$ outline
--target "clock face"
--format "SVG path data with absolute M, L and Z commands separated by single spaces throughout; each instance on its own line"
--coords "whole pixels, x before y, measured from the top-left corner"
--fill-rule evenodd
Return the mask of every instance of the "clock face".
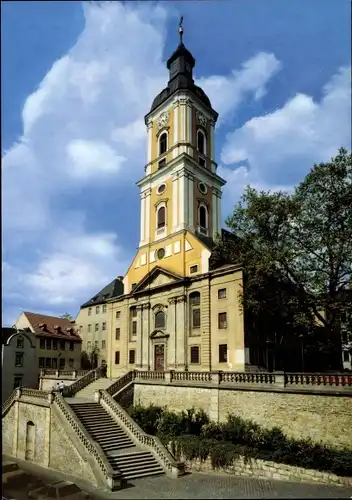
M 167 112 L 163 112 L 160 116 L 158 120 L 158 128 L 159 130 L 167 125 L 167 124 L 169 120 L 169 113 Z
M 205 127 L 207 123 L 207 120 L 205 116 L 199 111 L 197 111 L 196 118 L 197 118 L 197 122 L 202 126 Z

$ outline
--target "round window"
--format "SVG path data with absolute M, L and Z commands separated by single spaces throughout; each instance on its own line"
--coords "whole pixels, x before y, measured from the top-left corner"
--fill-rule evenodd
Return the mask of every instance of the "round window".
M 164 191 L 166 190 L 166 184 L 162 183 L 164 184 L 159 185 L 157 189 L 157 194 L 161 194 L 165 192 Z
M 206 194 L 207 192 L 207 188 L 205 184 L 201 182 L 199 182 L 198 187 L 199 191 L 203 194 Z
M 165 255 L 165 249 L 163 248 L 159 248 L 157 251 L 157 258 L 159 259 L 163 259 Z

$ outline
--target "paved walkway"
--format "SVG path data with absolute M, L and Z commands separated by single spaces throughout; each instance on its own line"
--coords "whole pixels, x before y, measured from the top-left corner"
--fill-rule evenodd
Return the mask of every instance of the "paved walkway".
M 335 486 L 278 481 L 236 477 L 228 475 L 209 475 L 198 473 L 194 473 L 178 479 L 173 479 L 162 476 L 131 481 L 134 485 L 129 488 L 114 493 L 108 498 L 115 499 L 207 499 L 218 498 L 229 499 L 244 498 L 252 499 L 301 498 L 352 498 L 352 489 Z
M 348 488 L 318 484 L 297 483 L 273 480 L 265 480 L 239 477 L 223 474 L 211 474 L 193 473 L 177 479 L 173 479 L 163 476 L 132 480 L 126 489 L 115 492 L 109 492 L 96 489 L 86 483 L 49 469 L 45 469 L 34 464 L 18 460 L 2 457 L 8 460 L 18 462 L 20 469 L 24 472 L 23 487 L 18 477 L 12 486 L 4 486 L 4 477 L 9 474 L 3 475 L 3 480 L 4 492 L 11 498 L 22 500 L 27 499 L 27 490 L 37 487 L 36 483 L 44 483 L 49 484 L 56 480 L 73 480 L 84 490 L 90 494 L 92 500 L 145 499 L 210 499 L 214 498 L 233 499 L 250 499 L 305 498 L 352 498 L 352 488 Z

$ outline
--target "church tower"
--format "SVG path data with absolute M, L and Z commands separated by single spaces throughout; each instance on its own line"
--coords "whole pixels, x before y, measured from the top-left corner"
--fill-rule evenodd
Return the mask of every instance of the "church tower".
M 214 154 L 214 130 L 218 115 L 204 91 L 194 83 L 193 72 L 195 60 L 183 43 L 183 28 L 180 22 L 179 32 L 180 43 L 167 62 L 169 73 L 169 80 L 166 88 L 157 95 L 145 119 L 147 134 L 147 162 L 145 166 L 145 175 L 137 184 L 140 190 L 141 203 L 140 214 L 140 237 L 138 251 L 124 279 L 125 294 L 131 293 L 140 281 L 157 266 L 182 277 L 192 276 L 208 272 L 209 266 L 210 249 L 216 235 L 221 229 L 221 190 L 226 182 L 217 175 L 217 167 Z

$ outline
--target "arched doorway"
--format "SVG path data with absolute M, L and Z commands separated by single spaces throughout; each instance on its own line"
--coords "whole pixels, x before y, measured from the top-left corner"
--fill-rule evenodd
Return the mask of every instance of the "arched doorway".
M 28 420 L 26 428 L 26 441 L 25 456 L 25 460 L 32 461 L 34 460 L 35 444 L 35 426 L 33 422 Z

